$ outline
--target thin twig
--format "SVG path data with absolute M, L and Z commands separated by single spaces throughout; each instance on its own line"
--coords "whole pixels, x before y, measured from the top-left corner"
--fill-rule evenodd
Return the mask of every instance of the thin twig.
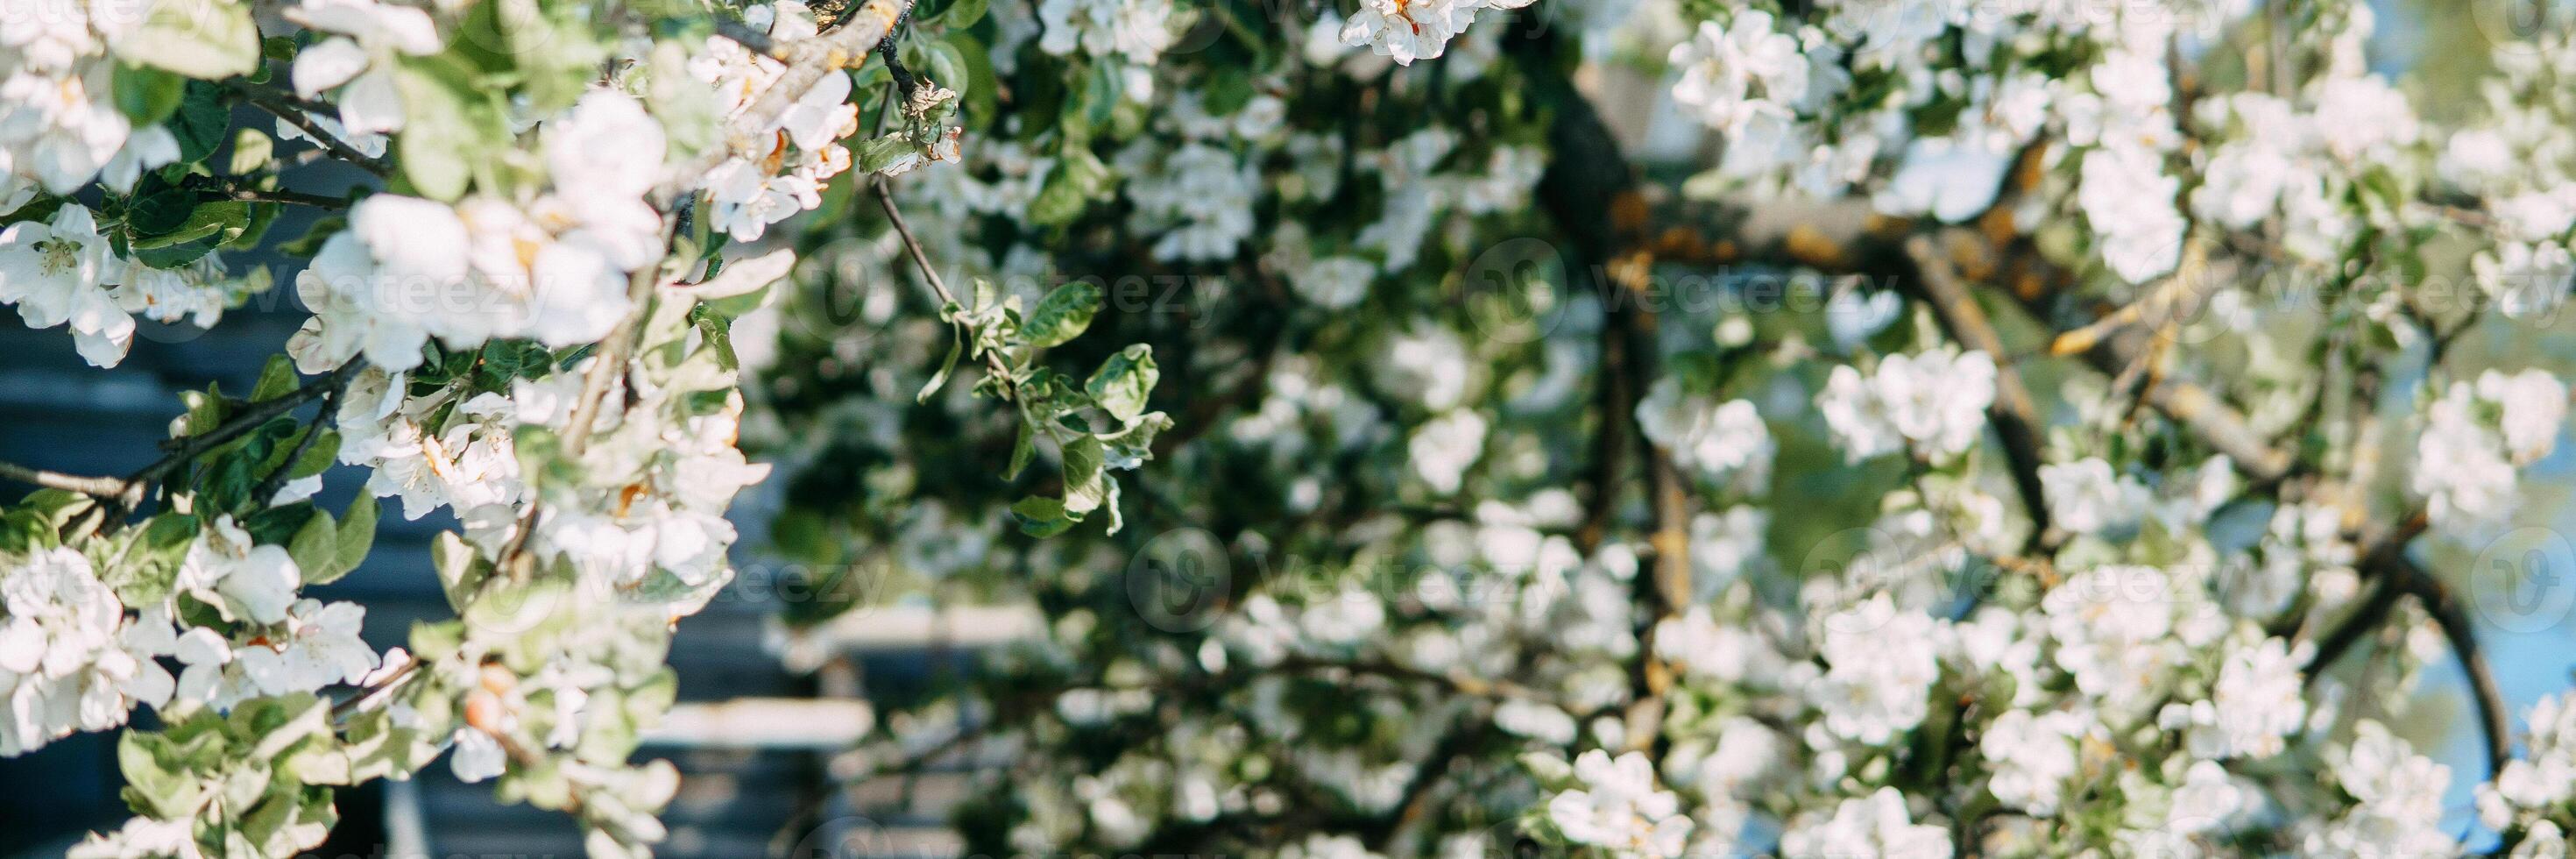
M 286 105 L 312 114 L 333 114 L 340 110 L 337 106 L 320 99 L 308 97 L 294 91 L 255 83 L 239 78 L 222 81 L 223 85 L 244 95 L 257 98 L 268 102 Z
M 349 201 L 344 197 L 336 197 L 284 190 L 233 189 L 225 192 L 230 199 L 248 202 L 264 202 L 332 210 L 347 208 Z
M 282 395 L 253 403 L 218 426 L 200 434 L 179 437 L 164 443 L 170 454 L 127 477 L 121 490 L 110 501 L 119 516 L 140 504 L 144 490 L 165 478 L 168 474 L 214 448 L 227 443 L 309 402 L 343 386 L 365 362 L 361 359 L 353 359 L 319 379 Z
M 930 261 L 895 204 L 885 181 L 881 177 L 871 184 L 883 210 L 906 248 L 909 255 L 925 281 L 944 304 L 960 304 Z
M 659 262 L 642 266 L 630 275 L 628 312 L 606 336 L 584 372 L 582 388 L 568 417 L 561 448 L 565 458 L 577 460 L 586 450 L 609 390 L 623 373 L 640 337 L 655 290 L 662 280 Z M 528 548 L 540 514 L 541 503 L 532 496 L 520 513 L 509 538 L 495 555 L 494 568 L 515 576 L 520 568 L 518 562 Z M 676 236 L 679 215 L 675 212 L 663 215 L 661 229 L 662 245 L 667 249 Z
M 892 197 L 886 181 L 879 176 L 872 183 L 874 193 L 917 269 L 943 306 L 964 306 L 944 282 L 900 212 Z M 981 350 L 988 372 L 1001 381 L 1008 392 L 1016 392 L 1016 379 L 999 354 L 991 350 Z
M 371 685 L 363 686 L 358 693 L 335 704 L 330 713 L 335 721 L 345 718 L 375 700 L 406 684 L 417 673 L 423 661 L 414 658 Z
M 308 137 L 341 159 L 383 178 L 390 178 L 393 174 L 392 165 L 383 158 L 366 155 L 336 135 L 324 129 L 310 117 L 306 108 L 287 98 L 285 94 L 236 80 L 225 84 L 254 105 L 299 129 Z
M 1577 549 L 1588 556 L 1600 547 L 1618 510 L 1627 450 L 1631 414 L 1634 409 L 1635 393 L 1629 388 L 1632 376 L 1626 351 L 1627 338 L 1622 324 L 1603 324 L 1599 341 L 1600 361 L 1595 399 L 1595 425 L 1586 514 L 1576 540 Z M 1612 323 L 1618 322 L 1616 308 L 1611 309 Z M 1615 299 L 1615 295 L 1605 290 L 1605 298 Z
M 320 410 L 282 463 L 258 484 L 250 497 L 264 503 L 275 496 L 289 479 L 296 466 L 335 417 L 341 397 L 354 374 L 334 374 L 329 391 L 325 392 Z
M 1926 299 L 1954 340 L 1990 356 L 1995 367 L 1995 394 L 1987 413 L 2004 449 L 2017 490 L 2034 528 L 2025 546 L 2025 554 L 2045 557 L 2065 535 L 2053 528 L 2039 473 L 2044 461 L 2040 451 L 2040 421 L 2032 399 L 1989 319 L 1960 279 L 1955 268 L 1928 236 L 1915 236 L 1905 244 L 1906 253 L 1913 262 Z
M 115 478 L 66 474 L 0 461 L 0 479 L 103 498 L 111 498 L 121 494 L 125 488 L 125 483 Z
M 766 32 L 754 29 L 747 23 L 737 20 L 718 20 L 714 26 L 717 35 L 736 42 L 752 52 L 784 60 L 780 43 Z

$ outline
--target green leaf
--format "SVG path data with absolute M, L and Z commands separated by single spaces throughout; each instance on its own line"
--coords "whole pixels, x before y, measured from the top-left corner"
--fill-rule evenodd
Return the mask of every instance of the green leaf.
M 329 708 L 321 698 L 309 692 L 298 692 L 274 698 L 257 699 L 236 709 L 229 720 L 249 736 L 257 738 L 257 745 L 252 748 L 251 754 L 255 760 L 269 760 L 307 739 L 327 736 L 331 729 Z
M 339 530 L 328 513 L 317 509 L 297 531 L 288 546 L 290 554 L 307 584 L 319 584 L 337 577 L 333 573 L 338 551 L 337 543 Z
M 701 303 L 691 309 L 691 318 L 704 339 L 707 348 L 713 352 L 720 367 L 728 371 L 739 370 L 739 361 L 730 340 L 730 327 L 726 320 L 714 312 L 710 306 Z
M 1018 430 L 1008 466 L 1002 476 L 1003 480 L 1015 480 L 1034 456 L 1036 429 L 1024 421 Z
M 1031 345 L 1041 348 L 1050 348 L 1070 341 L 1085 331 L 1100 308 L 1103 296 L 1100 286 L 1088 280 L 1077 280 L 1054 289 L 1030 310 L 1021 330 Z
M 1028 221 L 1041 226 L 1061 226 L 1077 218 L 1088 204 L 1107 190 L 1109 174 L 1106 166 L 1085 146 L 1069 146 L 1064 149 L 1057 169 L 1051 172 L 1036 197 L 1032 199 L 1026 214 Z
M 334 555 L 328 565 L 326 575 L 318 581 L 308 576 L 307 583 L 320 584 L 339 579 L 358 568 L 369 555 L 379 522 L 380 510 L 374 495 L 362 489 L 358 496 L 345 511 L 336 536 Z
M 946 41 L 921 42 L 932 81 L 962 95 L 970 91 L 971 79 L 968 62 L 956 46 Z
M 228 407 L 218 385 L 212 385 L 205 391 L 184 391 L 180 394 L 185 410 L 181 436 L 195 436 L 210 431 L 221 424 L 228 411 Z
M 1123 71 L 1117 63 L 1093 63 L 1083 87 L 1075 92 L 1066 120 L 1080 119 L 1075 128 L 1080 130 L 1080 136 L 1087 139 L 1092 130 L 1101 128 L 1109 122 L 1121 97 L 1121 78 Z
M 955 0 L 938 17 L 938 25 L 950 30 L 962 30 L 972 26 L 984 17 L 988 8 L 988 0 Z
M 122 199 L 121 218 L 131 246 L 154 247 L 169 241 L 153 242 L 151 238 L 180 229 L 193 214 L 199 199 L 197 192 L 164 181 L 158 172 L 144 176 L 131 193 Z
M 116 41 L 116 52 L 125 59 L 194 78 L 213 79 L 250 74 L 258 68 L 262 47 L 258 29 L 248 6 L 214 0 L 160 0 L 142 25 Z
M 506 140 L 506 132 L 495 133 L 488 120 L 489 111 L 475 104 L 470 81 L 456 81 L 421 67 L 405 66 L 395 76 L 408 116 L 396 145 L 404 174 L 419 194 L 434 199 L 450 202 L 463 195 L 472 181 L 477 160 L 484 158 L 497 140 Z
M 237 175 L 261 172 L 271 167 L 274 150 L 274 140 L 265 132 L 256 128 L 245 127 L 238 130 L 234 135 L 232 151 L 228 159 L 227 172 Z
M 298 388 L 298 376 L 291 357 L 281 354 L 269 356 L 253 389 L 250 399 L 254 402 L 266 401 L 292 392 Z
M 179 142 L 182 162 L 195 162 L 206 158 L 220 145 L 231 124 L 231 113 L 221 87 L 201 81 L 189 81 L 178 109 L 167 121 L 167 125 Z
M 1099 406 L 1123 423 L 1133 422 L 1144 413 L 1150 393 L 1159 379 L 1159 371 L 1148 344 L 1134 344 L 1107 359 L 1089 379 L 1085 389 Z
M 992 65 L 989 48 L 971 34 L 954 31 L 944 41 L 960 54 L 964 64 L 964 80 L 970 85 L 954 88 L 961 94 L 959 110 L 979 121 L 996 116 L 999 85 Z M 977 13 L 981 13 L 985 0 L 970 0 L 977 4 Z
M 1107 498 L 1104 451 L 1101 443 L 1092 436 L 1084 435 L 1062 445 L 1063 476 L 1065 489 L 1063 507 L 1069 515 L 1084 515 L 1099 507 Z
M 164 232 L 148 235 L 136 235 L 131 238 L 131 247 L 138 251 L 170 247 L 211 239 L 219 243 L 237 236 L 251 225 L 251 203 L 234 200 L 219 200 L 197 204 L 181 221 Z
M 340 435 L 335 431 L 326 428 L 307 430 L 321 433 L 310 446 L 306 446 L 301 456 L 292 464 L 288 475 L 288 479 L 302 479 L 321 474 L 334 464 L 341 441 Z
M 311 519 L 325 516 L 311 502 L 298 502 L 290 505 L 263 509 L 242 518 L 241 525 L 255 543 L 265 545 L 287 545 L 293 551 L 292 542 L 298 538 Z
M 195 544 L 200 535 L 200 523 L 194 516 L 183 514 L 163 514 L 148 519 L 126 552 L 127 562 L 109 574 L 109 582 L 128 605 L 156 603 L 169 596 L 176 579 L 176 574 L 189 548 Z
M 953 373 L 960 359 L 967 333 L 962 327 L 952 325 L 952 335 L 947 353 L 939 368 L 925 384 L 916 397 L 916 403 L 923 403 L 944 386 Z
M 859 174 L 869 174 L 879 172 L 909 157 L 919 156 L 918 148 L 910 141 L 898 134 L 889 134 L 852 145 L 853 160 Z
M 1063 532 L 1079 521 L 1077 517 L 1068 517 L 1061 500 L 1032 496 L 1013 504 L 1009 512 L 1025 533 L 1037 537 L 1050 537 Z
M 293 257 L 310 257 L 318 253 L 320 246 L 331 237 L 346 229 L 346 219 L 336 216 L 317 219 L 304 235 L 279 245 L 278 251 L 281 255 Z
M 129 730 L 120 740 L 118 746 L 118 765 L 127 782 L 126 797 L 135 810 L 161 817 L 178 818 L 187 816 L 194 808 L 203 792 L 203 783 L 191 773 L 189 749 L 163 734 Z
M 0 225 L 25 221 L 50 221 L 59 210 L 65 199 L 48 194 L 39 193 L 22 205 L 4 214 L 0 214 Z
M 1025 217 L 1030 223 L 1040 226 L 1061 226 L 1079 217 L 1089 198 L 1078 189 L 1078 185 L 1061 169 L 1050 174 L 1038 193 L 1030 202 Z
M 1162 412 L 1148 412 L 1128 421 L 1126 426 L 1113 432 L 1096 435 L 1113 453 L 1113 467 L 1119 458 L 1150 459 L 1151 447 L 1159 433 L 1170 428 L 1172 420 Z
M 112 84 L 114 100 L 118 107 L 136 127 L 160 123 L 178 110 L 186 91 L 187 79 L 160 69 L 133 66 L 120 63 L 114 68 Z
M 452 609 L 460 613 L 464 611 L 472 595 L 471 588 L 481 580 L 473 574 L 478 566 L 476 552 L 452 531 L 440 531 L 433 540 L 432 553 L 433 566 Z
M 1101 507 L 1106 513 L 1108 517 L 1105 530 L 1105 534 L 1114 535 L 1123 529 L 1124 521 L 1119 501 L 1121 496 L 1120 485 L 1115 479 L 1104 479 L 1105 495 Z

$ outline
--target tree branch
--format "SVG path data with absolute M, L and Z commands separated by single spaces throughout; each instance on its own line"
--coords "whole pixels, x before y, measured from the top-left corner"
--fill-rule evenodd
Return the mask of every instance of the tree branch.
M 222 84 L 241 95 L 245 100 L 295 127 L 332 154 L 381 178 L 391 178 L 394 168 L 387 160 L 362 153 L 344 140 L 315 123 L 307 112 L 307 103 L 315 107 L 328 107 L 294 97 L 289 94 L 233 79 Z
M 1589 278 L 1604 307 L 1605 364 L 1600 372 L 1623 377 L 1604 379 L 1600 433 L 1636 433 L 1648 480 L 1652 574 L 1638 581 L 1638 597 L 1649 609 L 1638 630 L 1641 650 L 1632 683 L 1634 698 L 1626 716 L 1629 747 L 1650 749 L 1659 737 L 1672 670 L 1653 654 L 1653 632 L 1663 619 L 1679 614 L 1694 596 L 1688 554 L 1688 491 L 1666 452 L 1646 442 L 1633 413 L 1633 395 L 1651 382 L 1659 363 L 1657 307 L 1648 288 L 1656 253 L 1644 230 L 1648 207 L 1638 190 L 1636 173 L 1590 100 L 1560 73 L 1538 77 L 1539 95 L 1555 112 L 1548 134 L 1553 154 L 1538 184 L 1538 196 L 1560 233 L 1574 246 L 1580 277 Z M 1622 462 L 1616 459 L 1626 441 L 1605 439 L 1597 442 L 1591 517 L 1606 528 Z M 1559 48 L 1555 34 L 1516 35 L 1511 49 L 1551 58 Z M 1535 68 L 1556 69 L 1552 63 L 1541 62 Z
M 1978 302 L 1961 281 L 1956 268 L 1935 245 L 1932 237 L 1919 235 L 1907 240 L 1905 248 L 1925 297 L 1952 339 L 1989 356 L 1995 367 L 1995 394 L 1987 414 L 2002 444 L 2018 492 L 2033 526 L 2024 551 L 2034 556 L 2048 555 L 2067 535 L 2052 527 L 2039 472 L 2044 462 L 2040 449 L 2042 424 L 2033 401 L 2000 338 Z
M 115 478 L 75 475 L 33 468 L 0 460 L 0 478 L 45 488 L 56 489 L 102 498 L 111 498 L 122 494 L 127 484 Z
M 655 199 L 666 203 L 741 150 L 755 145 L 774 127 L 779 116 L 827 75 L 861 64 L 910 9 L 910 0 L 868 0 L 829 32 L 815 37 L 772 46 L 768 54 L 786 65 L 783 71 L 751 106 L 734 116 L 727 129 L 727 141 L 672 169 L 654 193 Z
M 877 176 L 872 183 L 874 193 L 918 271 L 943 305 L 964 306 L 946 285 L 895 204 L 885 179 Z M 1015 377 L 996 351 L 980 349 L 988 372 L 1003 383 L 1006 391 L 1016 391 Z
M 144 490 L 195 458 L 307 403 L 342 387 L 364 363 L 364 359 L 355 358 L 314 381 L 282 395 L 254 403 L 216 427 L 200 434 L 175 438 L 164 443 L 170 454 L 127 477 L 118 491 L 108 498 L 118 509 L 129 510 L 139 504 Z
M 313 421 L 305 430 L 284 461 L 254 488 L 251 497 L 262 502 L 274 498 L 288 480 L 296 465 L 309 452 L 316 440 L 335 417 L 341 397 L 354 374 L 333 373 L 328 379 L 328 386 L 323 396 L 322 404 Z
M 236 188 L 223 191 L 230 199 L 248 202 L 264 202 L 332 210 L 344 209 L 350 204 L 346 198 L 283 190 L 266 190 Z
M 2478 711 L 2491 777 L 2500 773 L 2510 758 L 2510 737 L 2505 704 L 2499 687 L 2477 641 L 2471 617 L 2451 590 L 2437 578 L 2412 561 L 2401 557 L 2390 572 L 2398 574 L 2445 635 L 2465 675 Z

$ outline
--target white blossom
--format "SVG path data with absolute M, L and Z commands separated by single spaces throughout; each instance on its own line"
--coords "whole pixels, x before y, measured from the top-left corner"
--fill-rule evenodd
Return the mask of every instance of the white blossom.
M 1948 830 L 1937 825 L 1913 823 L 1901 795 L 1893 788 L 1882 788 L 1865 798 L 1842 799 L 1829 817 L 1810 811 L 1791 824 L 1781 837 L 1780 855 L 1800 859 L 1822 859 L 1826 857 L 1874 856 L 1889 859 L 1945 859 L 1953 854 Z
M 108 287 L 124 275 L 127 264 L 112 255 L 108 240 L 99 233 L 89 209 L 67 201 L 49 222 L 22 221 L 0 232 L 0 303 L 15 304 L 24 323 L 36 329 L 68 324 L 82 358 L 94 366 L 112 367 L 123 359 L 135 325 Z
M 2149 492 L 2131 476 L 2114 474 L 2108 462 L 2098 457 L 2088 457 L 2074 462 L 2042 465 L 2039 472 L 2052 523 L 2073 533 L 2094 534 L 2135 524 L 2145 514 Z
M 405 109 L 396 73 L 399 57 L 435 54 L 443 47 L 432 18 L 422 9 L 368 0 L 306 0 L 287 11 L 288 18 L 315 32 L 334 34 L 298 52 L 290 71 L 290 81 L 299 95 L 311 97 L 336 89 L 340 124 L 350 131 L 363 134 L 398 131 L 405 125 Z
M 1929 692 L 1938 675 L 1937 621 L 1920 611 L 1899 609 L 1883 594 L 1850 608 L 1820 619 L 1818 653 L 1829 666 L 1823 677 L 1808 689 L 1810 703 L 1824 713 L 1824 723 L 1837 734 L 1863 744 L 1884 745 L 1922 722 L 1928 711 Z
M 1656 785 L 1653 770 L 1645 754 L 1630 751 L 1614 759 L 1606 752 L 1598 749 L 1585 752 L 1574 761 L 1573 773 L 1581 787 L 1556 794 L 1547 804 L 1549 818 L 1570 841 L 1651 856 L 1680 856 L 1692 825 L 1688 817 L 1680 815 L 1678 797 Z
M 2008 710 L 1988 726 L 1980 742 L 1980 752 L 1995 770 L 1987 786 L 2000 803 L 2043 817 L 2057 812 L 2068 780 L 2078 772 L 2077 742 L 2085 731 L 2086 717 L 2073 712 L 2055 711 L 2036 715 L 2024 710 Z
M 1668 452 L 1677 467 L 1694 471 L 1713 483 L 1740 481 L 1741 485 L 1759 487 L 1766 483 L 1775 446 L 1753 402 L 1737 399 L 1720 404 L 1706 396 L 1683 394 L 1679 380 L 1668 377 L 1657 380 L 1635 410 L 1639 426 L 1650 441 Z
M 1986 421 L 1984 411 L 1994 398 L 1996 371 L 1991 358 L 1978 351 L 1961 352 L 1946 346 L 1918 354 L 1888 356 L 1866 377 L 1845 365 L 1836 365 L 1816 403 L 1847 457 L 1854 462 L 1911 445 L 1917 454 L 1936 461 L 1955 457 L 1974 444 Z

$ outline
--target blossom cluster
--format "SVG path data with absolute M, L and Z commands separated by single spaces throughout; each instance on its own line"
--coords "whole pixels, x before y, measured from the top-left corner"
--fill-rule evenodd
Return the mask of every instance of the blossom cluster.
M 1016 425 L 977 418 L 963 397 L 894 408 L 864 396 L 825 399 L 767 442 L 825 463 L 796 481 L 861 479 L 866 523 L 799 510 L 781 517 L 822 559 L 881 552 L 924 578 L 1033 595 L 1050 621 L 1037 642 L 993 656 L 975 689 L 897 718 L 853 763 L 912 766 L 963 743 L 956 719 L 988 719 L 1014 775 L 971 809 L 973 850 L 1037 852 L 1181 844 L 1335 857 L 1503 849 L 1513 837 L 1611 855 L 2227 854 L 2462 849 L 2427 798 L 2472 775 L 2437 763 L 2410 702 L 2445 649 L 2445 622 L 2397 590 L 2381 523 L 2426 508 L 2435 541 L 2472 535 L 2462 502 L 2502 517 L 2521 471 L 2552 450 L 2567 397 L 2547 370 L 2512 367 L 2473 383 L 2431 370 L 2421 421 L 2337 393 L 2358 376 L 2404 386 L 2467 325 L 2410 268 L 2446 265 L 2431 236 L 2498 217 L 2453 194 L 2516 189 L 2522 178 L 2441 166 L 2439 125 L 2374 58 L 2372 9 L 2338 1 L 2303 7 L 2300 34 L 2256 47 L 2244 4 L 1823 4 L 1732 8 L 1657 2 L 1521 10 L 1558 31 L 1527 39 L 1490 24 L 1497 7 L 1409 3 L 1321 13 L 1282 50 L 1197 19 L 1146 68 L 1123 34 L 1181 30 L 1149 3 L 1055 4 L 995 11 L 997 75 L 1022 83 L 1070 70 L 1100 82 L 1056 107 L 1000 108 L 1005 137 L 920 180 L 944 256 L 997 281 L 1107 269 L 1173 277 L 1188 298 L 1118 319 L 1217 391 L 1204 431 L 1143 477 L 1156 529 L 1141 548 L 1068 533 L 1034 545 L 978 527 L 953 545 L 921 536 L 1007 502 L 1002 493 L 928 480 L 918 461 L 955 445 L 903 429 L 926 419 L 1000 446 Z M 1746 261 L 1891 277 L 1858 314 L 1710 313 L 1653 290 L 1668 275 Z M 891 302 L 869 316 L 892 340 L 790 329 L 771 380 L 795 391 L 910 388 L 937 370 L 901 348 L 924 342 Z M 1573 214 L 1606 155 L 1554 88 L 1587 94 L 1642 166 L 1642 193 Z M 1946 260 L 1994 318 L 2004 347 L 1975 347 L 1907 282 Z M 1804 223 L 1763 238 L 1696 209 L 1804 212 L 1819 197 L 1859 229 Z M 2462 156 L 2555 157 L 2545 123 L 2526 117 Z M 2565 809 L 2526 785 L 2492 816 L 2519 841 Z M 1607 350 L 1640 315 L 1653 320 L 1645 373 L 1626 377 Z M 2552 72 L 2517 57 L 2498 105 L 2531 108 Z M 2026 378 L 2036 441 L 1988 432 Z M 863 223 L 830 252 L 880 262 L 903 249 Z M 2330 295 L 2290 294 L 2255 276 L 2282 269 L 2335 284 Z M 2179 295 L 2225 311 L 2214 327 L 2156 311 Z M 2050 338 L 2097 320 L 2118 342 Z M 1938 238 L 1939 259 L 1908 256 L 1901 237 Z M 2385 442 L 2419 449 L 2411 467 L 2372 452 Z M 2272 80 L 2238 80 L 2251 53 Z

